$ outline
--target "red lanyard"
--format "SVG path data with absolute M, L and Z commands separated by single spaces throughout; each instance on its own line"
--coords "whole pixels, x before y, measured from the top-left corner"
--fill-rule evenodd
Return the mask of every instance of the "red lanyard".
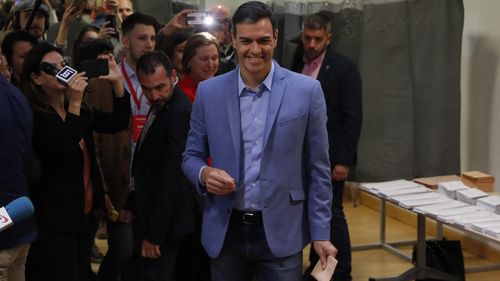
M 131 82 L 126 70 L 125 66 L 125 62 L 123 59 L 121 65 L 121 70 L 123 75 L 125 79 L 132 96 L 134 101 L 136 105 L 138 110 L 140 111 L 141 107 L 141 103 L 143 96 L 142 94 L 140 98 L 137 95 L 137 93 L 132 83 Z

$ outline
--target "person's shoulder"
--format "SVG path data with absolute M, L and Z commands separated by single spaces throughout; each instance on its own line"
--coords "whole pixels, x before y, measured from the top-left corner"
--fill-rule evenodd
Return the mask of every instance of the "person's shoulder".
M 190 114 L 192 108 L 192 104 L 191 102 L 185 93 L 179 86 L 175 86 L 172 95 L 172 97 L 168 104 L 170 114 L 182 114 L 186 113 Z
M 300 84 L 307 85 L 314 85 L 316 81 L 316 79 L 314 79 L 306 75 L 296 72 L 290 70 L 279 66 L 275 68 L 275 75 L 281 76 L 281 77 L 286 79 L 288 83 L 289 82 L 293 82 L 291 83 L 302 85 Z
M 357 68 L 356 64 L 350 59 L 344 55 L 332 50 L 333 49 L 328 49 L 327 52 L 329 52 L 330 59 L 331 59 L 336 67 L 342 69 Z

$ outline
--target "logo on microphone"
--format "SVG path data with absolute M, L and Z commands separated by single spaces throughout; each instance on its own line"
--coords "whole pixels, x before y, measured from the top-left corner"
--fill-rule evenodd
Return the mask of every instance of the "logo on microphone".
M 61 81 L 67 84 L 71 78 L 75 75 L 76 75 L 77 71 L 74 69 L 68 66 L 64 66 L 56 75 L 56 78 Z
M 9 218 L 5 217 L 7 216 L 0 215 L 0 224 L 4 224 L 8 222 L 9 222 Z

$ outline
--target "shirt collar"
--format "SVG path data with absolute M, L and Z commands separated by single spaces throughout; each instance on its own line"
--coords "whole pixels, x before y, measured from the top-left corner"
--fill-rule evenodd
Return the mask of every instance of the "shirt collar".
M 271 91 L 275 67 L 274 65 L 274 61 L 273 60 L 271 68 L 268 74 L 264 80 L 259 87 L 260 88 L 263 84 L 267 89 L 267 90 Z M 243 91 L 244 90 L 248 88 L 244 82 L 241 76 L 240 68 L 238 65 L 238 95 L 242 96 L 241 95 Z
M 310 61 L 303 57 L 303 60 L 305 64 L 311 64 L 316 66 L 321 64 L 323 62 L 326 52 L 326 47 L 322 54 L 317 57 L 314 59 Z
M 134 77 L 135 75 L 136 77 L 136 74 L 127 63 L 125 59 L 123 59 L 122 62 L 123 63 L 125 67 L 126 73 L 129 77 L 130 78 Z

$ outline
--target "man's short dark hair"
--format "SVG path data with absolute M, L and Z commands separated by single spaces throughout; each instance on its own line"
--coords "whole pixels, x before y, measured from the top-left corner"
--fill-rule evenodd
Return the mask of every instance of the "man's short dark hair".
M 323 29 L 328 33 L 332 32 L 331 31 L 331 23 L 329 19 L 326 15 L 320 13 L 316 13 L 306 17 L 302 24 L 302 31 L 307 28 L 307 29 L 316 30 Z
M 252 24 L 256 23 L 261 20 L 268 18 L 271 22 L 274 33 L 277 29 L 277 24 L 276 19 L 269 6 L 261 2 L 257 1 L 251 1 L 243 4 L 238 7 L 232 18 L 231 25 L 231 30 L 234 37 L 236 34 L 236 25 L 242 23 Z
M 163 66 L 168 76 L 172 76 L 173 67 L 169 58 L 164 52 L 160 51 L 153 51 L 142 56 L 137 63 L 137 74 L 142 73 L 148 75 L 154 74 L 156 71 L 156 67 Z
M 38 44 L 38 40 L 31 34 L 29 32 L 22 30 L 18 30 L 20 31 L 13 31 L 7 34 L 1 44 L 2 53 L 6 58 L 9 65 L 12 65 L 12 60 L 13 52 L 15 45 L 19 42 L 26 42 L 31 43 L 32 47 Z
M 157 20 L 153 17 L 152 16 L 140 13 L 134 13 L 129 16 L 123 21 L 121 26 L 122 28 L 122 33 L 125 35 L 131 31 L 138 24 L 142 24 L 148 26 L 152 26 L 156 31 L 158 24 Z

